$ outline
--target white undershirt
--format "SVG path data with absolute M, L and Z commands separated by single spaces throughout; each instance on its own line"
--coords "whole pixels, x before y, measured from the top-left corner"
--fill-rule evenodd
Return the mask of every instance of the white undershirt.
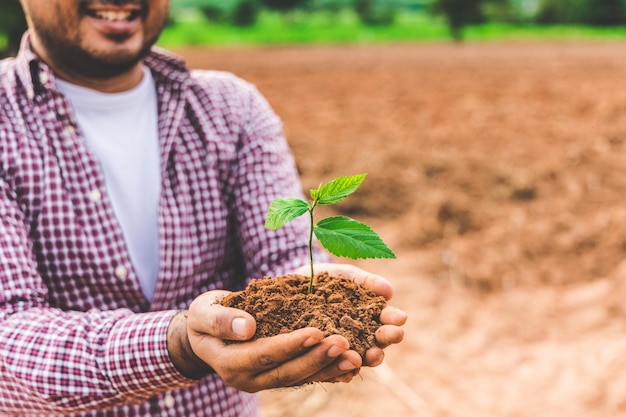
M 104 93 L 57 80 L 57 89 L 68 97 L 75 110 L 79 126 L 89 147 L 99 162 L 105 178 L 107 189 L 115 212 L 122 229 L 134 268 L 138 276 L 144 295 L 151 301 L 156 285 L 159 263 L 159 252 L 157 215 L 160 190 L 160 164 L 157 121 L 157 100 L 154 81 L 149 70 L 144 67 L 144 75 L 140 84 L 132 90 L 120 93 Z

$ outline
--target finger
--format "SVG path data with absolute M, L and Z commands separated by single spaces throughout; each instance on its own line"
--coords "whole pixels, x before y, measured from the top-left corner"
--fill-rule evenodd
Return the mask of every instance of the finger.
M 227 295 L 228 291 L 211 291 L 201 295 L 194 300 L 189 308 L 187 320 L 188 329 L 198 334 L 207 334 L 223 340 L 229 340 L 240 341 L 249 339 L 256 333 L 256 321 L 251 315 L 242 310 L 222 306 L 215 302 Z
M 388 301 L 392 298 L 393 294 L 393 290 L 392 286 L 389 281 L 381 276 L 363 271 L 362 273 L 355 276 L 354 281 L 362 285 L 372 291 L 376 294 L 384 297 Z
M 403 328 L 397 326 L 391 325 L 383 325 L 376 330 L 375 336 L 378 347 L 384 348 L 394 344 L 400 343 L 404 337 L 404 332 Z
M 230 291 L 224 290 L 214 290 L 212 291 L 208 291 L 204 293 L 197 297 L 197 298 L 202 300 L 202 301 L 207 303 L 212 304 L 221 300 L 231 293 Z
M 393 288 L 389 281 L 382 276 L 368 272 L 353 265 L 345 264 L 319 263 L 321 264 L 315 264 L 316 271 L 325 271 L 332 275 L 342 275 L 353 280 L 358 283 L 369 289 L 378 295 L 383 296 L 386 300 L 390 300 L 393 295 Z
M 356 369 L 356 370 L 351 371 L 337 377 L 323 381 L 320 382 L 333 383 L 347 383 L 351 382 L 354 378 L 360 374 L 360 369 Z
M 384 360 L 385 354 L 382 348 L 378 347 L 374 347 L 367 350 L 365 354 L 364 364 L 369 367 L 375 367 L 381 364 Z
M 339 370 L 338 365 L 346 366 L 345 361 L 356 362 L 356 366 L 360 366 L 361 360 L 357 353 L 349 350 L 349 343 L 343 336 L 333 335 L 326 338 L 306 352 L 290 361 L 285 362 L 278 366 L 258 375 L 258 383 L 265 386 L 269 384 L 272 388 L 295 386 L 337 377 L 347 372 L 345 370 Z M 353 370 L 355 365 L 349 364 L 349 370 Z M 350 356 L 349 352 L 355 354 Z M 342 355 L 348 354 L 346 358 Z
M 226 383 L 243 391 L 254 392 L 264 389 L 280 387 L 281 377 L 267 372 L 293 360 L 298 360 L 300 356 L 307 354 L 316 349 L 323 339 L 323 333 L 317 328 L 305 328 L 288 333 L 266 338 L 261 338 L 241 343 L 227 343 L 217 338 L 206 335 L 194 338 L 194 352 L 217 372 Z M 276 374 L 281 375 L 282 370 Z M 314 369 L 309 374 L 315 373 Z
M 408 316 L 405 312 L 395 307 L 391 306 L 387 306 L 381 311 L 380 318 L 380 322 L 383 324 L 387 324 L 392 325 L 401 326 L 405 324 Z
M 329 365 L 310 376 L 301 383 L 322 382 L 346 382 L 346 380 L 351 380 L 354 375 L 359 373 L 358 372 L 363 363 L 361 356 L 356 351 L 350 350 L 344 353 Z M 347 375 L 350 375 L 349 379 Z
M 354 377 L 359 373 L 355 374 L 352 372 L 348 372 L 340 376 L 327 380 L 322 381 L 320 382 L 331 383 L 348 383 L 352 381 Z
M 306 353 L 322 342 L 324 338 L 323 333 L 317 328 L 303 328 L 292 332 L 258 339 L 240 344 L 223 344 L 221 340 L 213 338 L 207 338 L 205 342 L 207 350 L 216 351 L 221 347 L 226 347 L 221 350 L 220 357 L 230 368 L 243 369 L 254 375 L 262 374 Z

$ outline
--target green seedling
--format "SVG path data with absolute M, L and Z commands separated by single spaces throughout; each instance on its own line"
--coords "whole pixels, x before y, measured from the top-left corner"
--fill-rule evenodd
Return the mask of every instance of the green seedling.
M 277 230 L 290 221 L 303 215 L 308 212 L 310 216 L 310 229 L 308 246 L 309 250 L 310 268 L 309 294 L 313 292 L 314 268 L 312 247 L 314 233 L 322 246 L 334 255 L 353 259 L 366 258 L 396 258 L 395 254 L 369 226 L 345 216 L 336 216 L 325 218 L 314 224 L 314 210 L 319 205 L 329 205 L 338 203 L 357 190 L 368 174 L 358 174 L 360 175 L 338 177 L 326 183 L 322 183 L 317 189 L 310 190 L 311 202 L 292 197 L 275 199 L 269 207 L 265 227 L 272 230 Z

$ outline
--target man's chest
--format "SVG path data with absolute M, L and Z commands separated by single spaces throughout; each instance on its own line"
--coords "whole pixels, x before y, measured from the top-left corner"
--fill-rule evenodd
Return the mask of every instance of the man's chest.
M 99 161 L 81 137 L 81 130 L 67 109 L 59 107 L 37 119 L 25 120 L 26 129 L 14 132 L 3 150 L 3 164 L 11 167 L 3 173 L 22 212 L 39 271 L 49 289 L 51 304 L 70 309 L 86 310 L 92 308 L 129 308 L 136 311 L 144 311 L 151 307 L 142 292 L 137 273 Z M 161 149 L 160 189 L 156 204 L 159 270 L 154 304 L 164 306 L 181 304 L 184 300 L 174 297 L 185 285 L 196 286 L 199 272 L 209 275 L 212 269 L 218 269 L 229 239 L 228 203 L 222 187 L 222 172 L 215 156 L 211 156 L 200 140 L 193 126 L 182 122 L 179 132 L 185 132 L 184 138 L 171 137 L 168 152 Z M 144 197 L 138 194 L 138 202 Z

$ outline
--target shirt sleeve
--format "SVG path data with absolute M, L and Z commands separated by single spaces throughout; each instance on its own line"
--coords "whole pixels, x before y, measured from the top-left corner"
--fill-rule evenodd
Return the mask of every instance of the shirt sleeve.
M 137 314 L 127 310 L 74 312 L 51 308 L 48 302 L 47 289 L 38 273 L 23 214 L 10 187 L 0 179 L 0 308 L 0 414 L 57 414 L 105 408 L 109 406 L 143 402 L 149 397 L 162 392 L 191 385 L 193 381 L 188 380 L 178 373 L 169 359 L 166 343 L 167 328 L 174 311 Z
M 242 106 L 246 110 L 241 131 L 234 190 L 237 221 L 239 228 L 239 235 L 249 277 L 275 276 L 291 272 L 296 268 L 309 263 L 308 243 L 310 222 L 306 216 L 295 219 L 276 231 L 269 230 L 264 227 L 267 211 L 272 201 L 279 197 L 293 197 L 304 198 L 293 155 L 284 136 L 281 122 L 266 100 L 254 86 L 247 85 L 247 102 Z M 329 262 L 329 256 L 318 244 L 314 244 L 314 262 Z

